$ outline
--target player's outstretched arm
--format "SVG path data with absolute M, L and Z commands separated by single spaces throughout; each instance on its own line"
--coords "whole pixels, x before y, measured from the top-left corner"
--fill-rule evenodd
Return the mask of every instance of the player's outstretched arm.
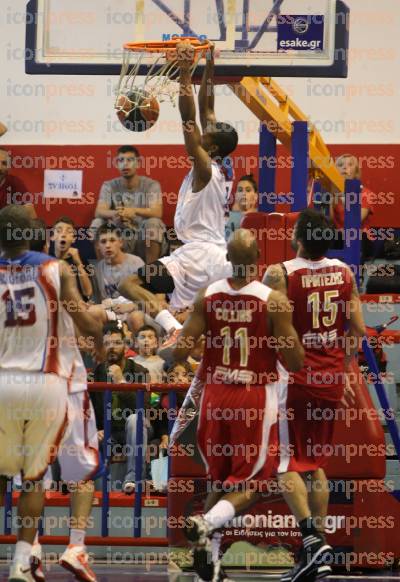
M 201 290 L 197 295 L 193 308 L 193 310 L 185 322 L 183 327 L 177 340 L 177 345 L 173 351 L 173 358 L 178 361 L 185 360 L 190 354 L 194 348 L 197 342 L 206 330 L 206 321 L 204 303 L 204 296 L 205 290 Z
M 282 293 L 287 294 L 287 290 L 286 281 L 283 269 L 280 264 L 273 264 L 268 267 L 265 273 L 263 278 L 262 283 L 267 286 L 274 290 L 279 291 Z
M 281 354 L 283 358 L 285 366 L 288 370 L 293 372 L 301 369 L 304 361 L 304 349 L 292 322 L 292 307 L 287 297 L 278 291 L 273 291 L 270 295 L 267 302 L 268 318 L 272 335 L 277 339 L 278 350 Z
M 197 190 L 201 189 L 208 183 L 211 178 L 211 159 L 208 154 L 201 145 L 201 135 L 200 130 L 196 122 L 196 111 L 191 78 L 191 67 L 193 59 L 193 47 L 188 42 L 183 42 L 177 44 L 177 58 L 180 69 L 180 84 L 179 107 L 182 123 L 184 138 L 186 149 L 193 162 L 195 186 Z
M 61 287 L 61 291 L 60 295 L 62 304 L 71 317 L 73 321 L 85 337 L 92 337 L 98 342 L 102 342 L 102 326 L 100 321 L 87 310 L 87 306 L 82 299 L 76 283 L 75 275 L 72 272 L 68 264 L 61 260 L 59 264 L 60 271 Z
M 214 92 L 214 84 L 213 80 L 214 76 L 214 45 L 210 43 L 209 49 L 206 54 L 206 62 L 200 87 L 198 98 L 199 112 L 201 125 L 204 133 L 208 127 L 216 122 L 216 118 L 214 108 L 215 97 Z

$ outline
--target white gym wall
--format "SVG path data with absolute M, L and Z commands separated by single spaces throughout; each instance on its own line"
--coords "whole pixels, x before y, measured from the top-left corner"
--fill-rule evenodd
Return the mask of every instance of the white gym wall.
M 318 126 L 328 144 L 399 144 L 399 43 L 400 2 L 396 0 L 346 0 L 351 12 L 349 79 L 301 79 L 285 78 L 278 81 Z M 2 84 L 0 92 L 1 120 L 9 129 L 5 139 L 8 144 L 121 144 L 129 133 L 120 126 L 113 112 L 113 89 L 118 77 L 94 76 L 31 76 L 24 73 L 25 29 L 26 0 L 2 0 L 0 13 L 1 31 L 0 69 L 2 73 Z M 216 108 L 219 119 L 236 123 L 242 144 L 258 143 L 258 121 L 230 92 L 227 87 L 218 87 L 217 91 Z M 162 109 L 160 119 L 152 131 L 135 135 L 135 144 L 182 144 L 178 110 L 166 104 Z M 110 6 L 118 4 L 118 0 L 110 0 Z M 95 10 L 96 0 L 92 0 Z

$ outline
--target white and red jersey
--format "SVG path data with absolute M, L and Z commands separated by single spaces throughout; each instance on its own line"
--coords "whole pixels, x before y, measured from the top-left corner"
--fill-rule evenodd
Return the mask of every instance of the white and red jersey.
M 206 343 L 201 370 L 201 377 L 208 384 L 229 384 L 233 383 L 251 385 L 266 385 L 277 381 L 279 375 L 277 371 L 277 339 L 269 334 L 267 318 L 267 303 L 271 290 L 257 281 L 252 282 L 238 290 L 233 288 L 228 279 L 224 279 L 211 284 L 205 291 L 205 313 L 207 324 Z
M 8 370 L 13 369 L 57 374 L 68 379 L 71 375 L 77 351 L 73 321 L 60 302 L 60 281 L 59 262 L 45 254 L 34 252 L 27 252 L 14 259 L 0 259 L 0 352 L 0 369 Z
M 304 366 L 300 371 L 293 374 L 293 381 L 297 384 L 325 391 L 323 398 L 328 397 L 327 390 L 342 387 L 344 383 L 344 363 L 345 355 L 344 336 L 348 326 L 349 318 L 348 307 L 352 292 L 353 281 L 351 271 L 346 264 L 336 259 L 323 258 L 317 261 L 296 258 L 282 263 L 287 274 L 287 295 L 293 306 L 293 324 L 305 349 L 305 355 Z
M 200 242 L 207 242 L 225 246 L 225 214 L 228 195 L 225 175 L 220 167 L 215 161 L 211 163 L 212 174 L 209 182 L 201 191 L 193 192 L 193 167 L 184 179 L 179 192 L 174 221 L 174 227 L 178 237 L 183 243 Z

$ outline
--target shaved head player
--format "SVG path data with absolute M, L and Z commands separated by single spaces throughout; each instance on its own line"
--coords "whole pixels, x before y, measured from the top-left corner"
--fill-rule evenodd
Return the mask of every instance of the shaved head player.
M 239 486 L 250 481 L 265 483 L 271 475 L 276 461 L 279 372 L 276 364 L 279 353 L 289 370 L 298 370 L 302 367 L 304 351 L 292 323 L 290 304 L 284 295 L 268 288 L 256 280 L 259 252 L 257 242 L 249 230 L 239 229 L 233 233 L 228 245 L 228 257 L 233 267 L 233 278 L 217 281 L 198 293 L 193 311 L 183 326 L 174 355 L 177 360 L 186 358 L 195 343 L 202 334 L 207 336 L 201 374 L 205 382 L 201 405 L 198 430 L 198 443 L 212 482 L 221 485 Z M 217 555 L 211 560 L 212 547 L 210 540 L 214 532 L 235 516 L 238 496 L 246 503 L 246 494 L 236 492 L 223 495 L 219 486 L 217 492 L 211 492 L 206 502 L 205 515 L 191 517 L 187 537 L 195 544 L 194 568 L 203 580 L 225 580 Z M 234 414 L 235 422 L 224 420 L 224 416 L 216 413 L 227 408 Z

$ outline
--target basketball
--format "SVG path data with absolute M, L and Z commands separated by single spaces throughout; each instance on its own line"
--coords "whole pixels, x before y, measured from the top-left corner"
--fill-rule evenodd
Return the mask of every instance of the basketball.
M 158 120 L 160 108 L 157 99 L 144 91 L 136 89 L 126 95 L 120 94 L 116 103 L 117 115 L 120 121 L 125 128 L 131 131 L 138 132 L 149 130 Z

